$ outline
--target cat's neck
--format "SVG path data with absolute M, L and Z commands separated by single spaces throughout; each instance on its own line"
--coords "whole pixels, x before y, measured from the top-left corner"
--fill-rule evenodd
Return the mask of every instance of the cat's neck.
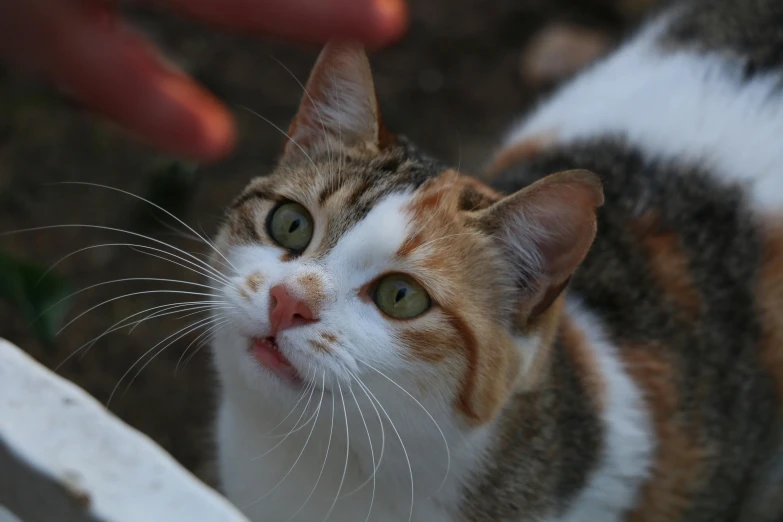
M 362 487 L 359 492 L 346 498 L 367 506 L 375 482 L 376 502 L 401 507 L 398 519 L 407 519 L 411 490 L 413 480 L 417 507 L 423 498 L 445 510 L 457 509 L 464 487 L 484 464 L 486 450 L 490 447 L 494 431 L 492 425 L 469 429 L 463 424 L 455 424 L 453 417 L 422 399 L 420 404 L 384 378 L 342 390 L 342 394 L 315 389 L 305 390 L 300 398 L 281 406 L 281 401 L 268 397 L 264 400 L 252 400 L 234 393 L 229 384 L 222 391 L 219 425 L 220 448 L 229 449 L 233 455 L 222 455 L 221 464 L 242 470 L 243 483 L 254 486 L 246 497 L 259 496 L 259 491 L 273 488 L 289 472 L 289 477 L 277 488 L 300 496 L 314 487 L 315 477 L 322 476 L 315 497 L 323 490 L 327 496 L 333 496 L 338 485 L 342 482 L 342 495 Z M 241 484 L 228 487 L 240 488 Z

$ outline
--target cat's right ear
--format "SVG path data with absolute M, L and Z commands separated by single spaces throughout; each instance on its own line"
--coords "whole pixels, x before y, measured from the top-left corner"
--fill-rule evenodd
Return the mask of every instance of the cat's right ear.
M 479 224 L 497 243 L 513 268 L 515 281 L 520 289 L 520 312 L 527 318 L 535 317 L 547 310 L 564 289 L 573 273 L 584 259 L 595 237 L 597 225 L 596 218 L 596 209 L 603 204 L 603 193 L 600 180 L 597 175 L 585 170 L 573 170 L 550 175 L 513 194 L 502 199 L 479 213 Z
M 326 150 L 335 141 L 350 147 L 361 146 L 372 149 L 378 148 L 383 134 L 369 61 L 362 45 L 354 42 L 331 41 L 322 50 L 310 75 L 298 112 L 289 129 L 289 138 L 284 147 L 283 160 L 290 159 L 300 155 L 311 155 L 313 151 Z

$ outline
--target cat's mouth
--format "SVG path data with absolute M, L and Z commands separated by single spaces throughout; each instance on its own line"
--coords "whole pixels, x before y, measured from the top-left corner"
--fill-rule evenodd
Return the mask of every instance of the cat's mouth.
M 279 349 L 274 337 L 252 338 L 250 349 L 251 353 L 261 365 L 269 369 L 283 379 L 293 384 L 301 384 L 302 380 L 294 366 L 292 364 Z

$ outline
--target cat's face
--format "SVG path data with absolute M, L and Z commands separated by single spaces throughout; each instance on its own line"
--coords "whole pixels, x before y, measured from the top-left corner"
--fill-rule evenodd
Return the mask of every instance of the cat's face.
M 316 65 L 279 166 L 270 175 L 254 180 L 233 204 L 216 244 L 225 256 L 214 261 L 232 282 L 220 291 L 236 308 L 224 342 L 215 347 L 222 379 L 251 393 L 279 399 L 286 410 L 311 382 L 329 392 L 346 389 L 360 378 L 364 382 L 391 379 L 416 395 L 440 402 L 444 410 L 471 424 L 487 422 L 496 414 L 515 387 L 535 368 L 538 349 L 561 290 L 591 244 L 595 230 L 594 208 L 601 203 L 600 185 L 591 173 L 571 172 L 553 176 L 506 198 L 481 184 L 424 157 L 382 129 L 367 61 L 362 48 L 344 44 L 329 44 Z

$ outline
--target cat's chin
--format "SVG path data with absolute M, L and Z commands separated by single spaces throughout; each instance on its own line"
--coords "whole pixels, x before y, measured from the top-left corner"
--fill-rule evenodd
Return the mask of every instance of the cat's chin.
M 304 382 L 297 370 L 287 357 L 281 352 L 274 337 L 266 337 L 262 338 L 252 338 L 250 341 L 250 352 L 257 362 L 282 380 L 294 386 L 299 387 L 303 386 Z

